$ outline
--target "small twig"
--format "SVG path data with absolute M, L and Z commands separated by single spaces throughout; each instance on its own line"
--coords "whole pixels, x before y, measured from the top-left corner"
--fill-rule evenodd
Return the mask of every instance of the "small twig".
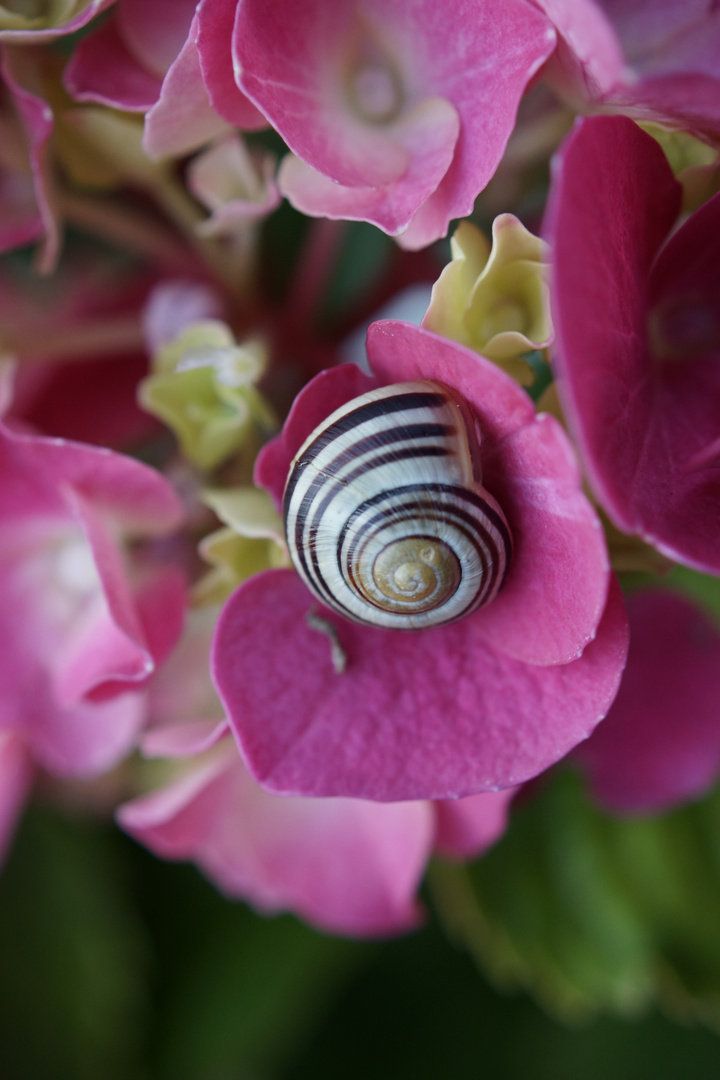
M 132 351 L 144 350 L 144 340 L 141 322 L 137 316 L 123 316 L 90 322 L 67 330 L 58 330 L 39 333 L 10 329 L 0 336 L 0 349 L 19 357 L 28 357 L 34 360 L 52 361 L 69 359 L 101 359 Z
M 344 673 L 347 667 L 347 656 L 340 643 L 336 629 L 330 622 L 312 609 L 306 616 L 306 622 L 308 627 L 326 635 L 330 642 L 331 652 L 331 659 L 334 670 L 338 675 Z
M 76 195 L 70 192 L 61 192 L 59 196 L 59 207 L 65 219 L 77 228 L 90 234 L 99 236 L 110 242 L 168 268 L 183 272 L 192 268 L 194 259 L 189 250 L 172 231 L 147 212 L 126 207 L 107 196 Z

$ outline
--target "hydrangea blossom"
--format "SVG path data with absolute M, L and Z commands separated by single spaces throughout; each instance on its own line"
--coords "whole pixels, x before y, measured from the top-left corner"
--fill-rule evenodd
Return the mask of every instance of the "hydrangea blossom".
M 371 221 L 400 240 L 404 246 L 417 249 L 446 234 L 450 219 L 470 213 L 475 197 L 493 175 L 513 126 L 518 102 L 529 80 L 552 51 L 556 39 L 548 20 L 526 0 L 479 0 L 470 8 L 463 2 L 438 4 L 397 2 L 389 6 L 370 0 L 345 0 L 329 5 L 321 0 L 275 3 L 271 8 L 255 0 L 228 1 L 216 6 L 204 0 L 199 13 L 206 16 L 207 36 L 198 43 L 201 59 L 229 28 L 228 8 L 235 8 L 231 50 L 238 84 L 294 151 L 281 165 L 279 186 L 295 206 L 311 215 Z
M 326 617 L 349 661 L 342 675 L 333 670 L 328 639 L 305 621 L 315 602 L 293 571 L 278 569 L 254 577 L 233 593 L 220 618 L 214 643 L 213 676 L 250 771 L 268 790 L 294 794 L 355 796 L 383 800 L 456 797 L 512 786 L 541 771 L 588 734 L 605 713 L 615 693 L 625 660 L 626 630 L 621 604 L 610 576 L 602 529 L 583 493 L 571 448 L 555 419 L 537 415 L 525 393 L 498 368 L 464 348 L 411 325 L 389 321 L 372 325 L 367 348 L 374 379 L 351 367 L 331 369 L 312 382 L 298 398 L 281 436 L 267 447 L 258 461 L 257 479 L 280 500 L 292 457 L 316 424 L 340 404 L 377 385 L 431 378 L 453 389 L 470 405 L 481 432 L 483 483 L 502 506 L 514 538 L 514 559 L 503 591 L 492 603 L 460 622 L 411 634 L 358 626 L 328 613 Z
M 639 118 L 668 121 L 699 132 L 718 134 L 720 127 L 720 13 L 712 0 L 601 0 L 535 0 L 557 26 L 559 45 L 545 72 L 550 81 L 575 103 L 625 111 Z
M 21 770 L 20 756 L 24 753 L 35 764 L 59 776 L 96 776 L 126 756 L 145 717 L 140 689 L 172 647 L 181 630 L 184 606 L 183 577 L 175 568 L 151 569 L 132 582 L 118 541 L 120 537 L 153 537 L 175 526 L 181 517 L 179 503 L 165 479 L 146 466 L 104 449 L 13 431 L 0 426 L 0 596 L 0 671 L 3 690 L 0 712 L 4 768 L 12 759 L 16 778 Z

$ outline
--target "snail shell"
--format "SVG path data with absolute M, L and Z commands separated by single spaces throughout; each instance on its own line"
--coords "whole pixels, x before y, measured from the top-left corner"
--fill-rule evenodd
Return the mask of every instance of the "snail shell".
M 430 380 L 391 385 L 360 396 L 335 411 L 310 435 L 292 462 L 284 494 L 284 521 L 289 551 L 295 567 L 317 598 L 346 617 L 371 625 L 401 629 L 419 629 L 451 622 L 492 601 L 502 586 L 510 563 L 512 544 L 509 528 L 500 507 L 474 476 L 473 459 L 477 459 L 476 436 L 464 419 L 465 406 L 445 387 Z

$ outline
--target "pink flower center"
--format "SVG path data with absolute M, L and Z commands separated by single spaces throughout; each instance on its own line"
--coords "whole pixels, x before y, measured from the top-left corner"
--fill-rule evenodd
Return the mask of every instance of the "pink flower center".
M 399 115 L 402 105 L 402 91 L 397 76 L 389 67 L 373 62 L 357 70 L 352 77 L 350 92 L 351 101 L 355 111 L 365 120 L 375 124 L 389 123 Z
M 347 94 L 351 110 L 364 121 L 376 125 L 391 123 L 401 113 L 404 103 L 403 84 L 397 67 L 373 28 L 363 23 L 355 29 L 350 47 L 346 79 Z

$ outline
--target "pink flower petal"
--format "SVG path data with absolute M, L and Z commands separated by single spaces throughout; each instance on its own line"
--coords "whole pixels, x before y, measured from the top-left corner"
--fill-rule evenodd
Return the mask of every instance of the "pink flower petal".
M 709 0 L 660 0 L 651 4 L 641 0 L 602 0 L 598 6 L 589 0 L 535 0 L 556 24 L 560 37 L 558 48 L 545 70 L 549 81 L 570 99 L 615 110 L 624 110 L 637 117 L 676 124 L 702 133 L 717 133 L 720 128 L 719 90 L 720 86 L 720 14 Z
M 53 700 L 45 697 L 38 687 L 35 693 L 34 705 L 37 710 L 33 725 L 28 725 L 27 744 L 36 763 L 55 775 L 66 778 L 89 778 L 100 775 L 120 763 L 134 747 L 145 719 L 143 694 L 137 693 L 125 693 L 105 702 L 80 702 L 65 710 L 59 709 Z
M 516 793 L 513 788 L 501 791 L 484 793 L 462 799 L 439 801 L 434 804 L 436 823 L 435 851 L 442 856 L 453 859 L 467 859 L 477 857 L 495 843 L 505 832 L 510 802 Z
M 140 743 L 143 754 L 148 757 L 182 758 L 202 754 L 216 745 L 229 731 L 227 721 L 211 720 L 187 721 L 150 728 L 143 736 Z
M 346 186 L 320 173 L 294 155 L 288 155 L 283 161 L 278 177 L 280 190 L 296 208 L 307 214 L 335 219 L 370 220 L 389 233 L 394 235 L 407 228 L 422 203 L 433 193 L 450 166 L 460 129 L 459 117 L 453 105 L 443 98 L 427 98 L 393 131 L 393 145 L 407 149 L 402 175 L 390 178 L 395 182 L 386 185 L 381 181 L 375 186 Z M 367 161 L 364 147 L 360 147 L 361 160 Z M 382 147 L 381 157 L 387 153 Z
M 720 632 L 691 602 L 665 591 L 650 590 L 633 595 L 627 600 L 631 634 L 627 667 L 615 703 L 592 736 L 575 754 L 587 772 L 594 795 L 604 806 L 618 813 L 658 813 L 702 794 L 716 781 L 720 768 Z
M 159 99 L 146 115 L 143 148 L 149 157 L 181 156 L 207 143 L 214 137 L 228 130 L 227 122 L 214 111 L 203 80 L 196 41 L 197 21 L 195 16 L 188 38 L 165 76 Z
M 82 102 L 90 101 L 133 112 L 146 112 L 159 98 L 163 78 L 144 68 L 131 53 L 119 31 L 116 20 L 110 20 L 102 25 L 96 32 L 85 37 L 77 43 L 63 77 L 64 85 L 74 100 Z
M 145 678 L 181 629 L 183 588 L 174 570 L 151 579 L 139 605 L 133 596 L 110 525 L 148 535 L 164 532 L 181 520 L 180 503 L 163 477 L 140 463 L 105 450 L 42 437 L 17 434 L 0 427 L 0 595 L 0 663 L 4 693 L 0 701 L 0 728 L 15 731 L 37 763 L 58 775 L 91 776 L 112 766 L 130 750 L 145 716 L 143 696 L 125 692 L 124 682 Z M 118 694 L 112 701 L 87 701 L 87 694 L 99 692 Z
M 553 281 L 556 362 L 560 376 L 558 387 L 596 494 L 616 524 L 625 532 L 637 533 L 675 559 L 714 573 L 720 572 L 720 484 L 716 467 L 720 456 L 720 382 L 717 359 L 720 354 L 720 326 L 716 315 L 720 296 L 720 199 L 712 199 L 672 237 L 658 257 L 679 210 L 680 190 L 658 145 L 628 119 L 599 117 L 582 122 L 567 141 L 558 162 L 548 210 L 547 235 L 554 248 Z
M 267 790 L 308 795 L 338 795 L 385 800 L 453 798 L 517 784 L 543 770 L 588 735 L 607 710 L 617 688 L 627 646 L 626 627 L 617 588 L 613 587 L 596 637 L 576 662 L 560 666 L 535 668 L 494 652 L 479 635 L 475 618 L 416 634 L 362 628 L 324 611 L 348 659 L 347 672 L 338 676 L 331 665 L 330 640 L 307 624 L 306 615 L 317 606 L 299 578 L 292 571 L 269 571 L 249 580 L 236 591 L 225 606 L 217 626 L 212 659 L 213 678 L 250 770 Z
M 67 506 L 61 491 L 65 486 L 91 501 L 97 509 L 111 514 L 115 523 L 128 531 L 145 535 L 160 535 L 179 524 L 183 516 L 182 505 L 166 480 L 153 469 L 137 461 L 100 447 L 93 447 L 60 439 L 14 434 L 0 428 L 0 462 L 3 468 L 3 485 L 0 494 L 0 517 L 40 513 L 67 516 Z M 34 484 L 28 484 L 27 475 L 35 472 Z
M 214 110 L 231 125 L 247 131 L 259 130 L 268 126 L 266 119 L 241 91 L 235 81 L 230 44 L 238 4 L 236 0 L 200 0 L 197 9 L 197 43 L 203 77 Z
M 613 90 L 625 75 L 626 65 L 620 41 L 609 19 L 595 0 L 534 0 L 553 22 L 558 32 L 558 46 L 544 72 L 553 84 L 571 96 L 599 97 Z M 647 21 L 648 6 L 644 4 Z
M 249 900 L 264 912 L 291 910 L 326 931 L 357 936 L 386 935 L 412 928 L 419 918 L 414 896 L 430 850 L 432 831 L 431 807 L 420 802 L 386 806 L 346 799 L 325 800 L 276 798 L 261 791 L 248 776 L 230 744 L 227 753 L 165 789 L 125 805 L 117 815 L 124 828 L 165 858 L 192 858 L 227 894 Z
M 131 53 L 148 72 L 161 80 L 177 57 L 186 42 L 195 11 L 196 0 L 119 0 L 114 13 L 119 32 Z
M 98 701 L 104 700 L 128 689 L 127 682 L 143 683 L 146 677 L 155 673 L 173 651 L 182 633 L 187 605 L 187 587 L 184 574 L 179 568 L 170 566 L 163 568 L 153 568 L 150 577 L 135 591 L 132 599 L 139 629 L 135 642 L 136 655 L 134 662 L 136 673 L 134 679 L 126 677 L 117 682 L 107 677 L 107 670 L 88 695 L 91 700 Z

